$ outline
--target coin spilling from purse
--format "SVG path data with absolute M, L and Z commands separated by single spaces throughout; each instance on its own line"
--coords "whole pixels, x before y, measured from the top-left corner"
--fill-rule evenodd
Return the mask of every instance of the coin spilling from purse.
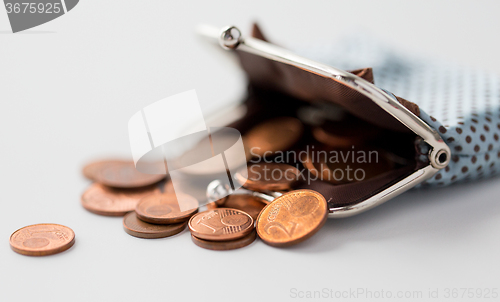
M 175 235 L 187 228 L 191 234 L 192 242 L 199 247 L 214 250 L 228 250 L 246 247 L 258 238 L 268 245 L 276 247 L 286 247 L 305 241 L 319 231 L 326 222 L 329 210 L 326 199 L 318 191 L 298 188 L 306 174 L 334 183 L 342 183 L 350 181 L 346 179 L 335 180 L 327 174 L 335 169 L 336 165 L 312 165 L 311 150 L 303 148 L 310 144 L 301 144 L 302 135 L 312 135 L 316 128 L 310 127 L 298 118 L 282 116 L 265 120 L 248 129 L 243 135 L 244 146 L 248 164 L 235 174 L 235 178 L 243 188 L 233 190 L 229 187 L 214 190 L 227 190 L 227 196 L 219 198 L 207 188 L 207 200 L 200 200 L 188 195 L 178 199 L 180 193 L 176 193 L 168 174 L 163 177 L 151 175 L 147 176 L 133 169 L 133 163 L 119 160 L 106 160 L 90 163 L 83 168 L 83 175 L 95 182 L 82 194 L 81 203 L 84 209 L 96 214 L 107 216 L 124 216 L 123 228 L 126 233 L 139 238 L 163 238 Z M 283 151 L 295 149 L 303 155 L 295 163 L 283 163 L 279 156 Z M 313 144 L 318 149 L 326 148 L 342 150 L 346 148 L 346 137 L 340 145 L 326 144 L 316 139 Z M 369 141 L 364 133 L 355 136 L 352 132 L 348 134 L 352 141 L 366 149 Z M 380 163 L 379 174 L 391 163 L 388 159 Z M 184 203 L 189 203 L 188 210 L 181 211 L 179 204 L 181 198 Z M 209 168 L 198 171 L 197 176 L 204 174 L 212 175 Z M 377 169 L 370 167 L 369 178 L 377 174 Z M 218 184 L 216 179 L 208 187 L 212 187 Z M 336 132 L 328 135 L 340 135 Z
M 310 176 L 336 184 L 356 181 L 333 175 L 334 171 L 350 164 L 354 168 L 365 168 L 368 178 L 383 172 L 393 164 L 388 155 L 374 166 L 353 163 L 334 164 L 316 160 L 312 154 L 312 146 L 318 150 L 346 150 L 347 137 L 337 140 L 324 140 L 325 135 L 340 136 L 336 130 L 329 134 L 324 126 L 321 138 L 305 144 L 301 143 L 304 135 L 314 136 L 318 126 L 312 127 L 296 117 L 277 117 L 259 123 L 244 134 L 243 139 L 249 165 L 236 173 L 235 178 L 243 188 L 233 191 L 228 187 L 229 195 L 219 199 L 209 196 L 207 201 L 200 201 L 190 195 L 182 196 L 182 200 L 189 210 L 181 210 L 178 196 L 168 175 L 145 174 L 137 171 L 132 161 L 113 159 L 95 161 L 83 166 L 82 175 L 93 182 L 81 195 L 81 206 L 89 212 L 104 216 L 123 216 L 123 229 L 128 234 L 139 238 L 152 239 L 169 237 L 180 233 L 187 228 L 195 245 L 209 250 L 230 250 L 248 246 L 258 238 L 268 245 L 276 247 L 287 247 L 304 241 L 317 233 L 326 222 L 329 210 L 327 201 L 319 192 L 309 189 L 301 189 L 300 185 Z M 64 251 L 72 246 L 75 237 L 72 229 L 57 225 L 35 225 L 18 230 L 11 237 L 11 247 L 18 253 L 35 256 L 48 255 Z M 351 129 L 349 136 L 352 143 L 357 145 L 352 150 L 370 150 L 370 139 L 363 132 L 356 136 Z M 301 156 L 292 162 L 284 163 L 279 157 L 282 152 L 295 149 Z M 63 244 L 54 244 L 59 235 L 67 239 Z M 210 173 L 199 170 L 199 174 Z
M 88 163 L 81 173 L 92 182 L 81 196 L 81 207 L 94 214 L 105 216 L 123 216 L 123 229 L 128 235 L 148 239 L 171 237 L 189 228 L 192 242 L 199 247 L 212 250 L 231 250 L 245 247 L 259 239 L 269 246 L 284 248 L 307 241 L 323 227 L 328 217 L 341 218 L 355 215 L 372 208 L 435 176 L 437 181 L 442 175 L 437 173 L 451 162 L 450 150 L 438 133 L 420 119 L 418 106 L 375 86 L 372 71 L 369 67 L 348 72 L 294 55 L 266 42 L 261 32 L 255 26 L 253 36 L 244 40 L 236 27 L 227 27 L 216 38 L 223 49 L 234 50 L 249 80 L 248 96 L 236 113 L 226 112 L 225 117 L 239 116 L 224 125 L 238 133 L 236 140 L 231 131 L 216 130 L 194 144 L 174 160 L 177 165 L 170 166 L 167 158 L 151 163 L 159 173 L 145 173 L 132 161 L 113 158 Z M 75 234 L 70 228 L 54 224 L 27 226 L 13 233 L 10 242 L 12 249 L 20 254 L 37 256 L 53 254 L 69 249 L 74 244 Z M 152 154 L 166 146 L 153 144 L 153 135 L 144 128 L 145 122 L 141 119 L 140 128 L 145 146 L 141 152 L 151 147 Z M 174 176 L 181 170 L 199 185 L 190 190 L 189 181 L 181 187 Z M 208 151 L 199 162 L 195 155 L 201 150 Z M 241 157 L 225 153 L 231 148 Z M 237 167 L 227 164 L 238 162 Z M 179 145 L 186 142 L 179 138 Z

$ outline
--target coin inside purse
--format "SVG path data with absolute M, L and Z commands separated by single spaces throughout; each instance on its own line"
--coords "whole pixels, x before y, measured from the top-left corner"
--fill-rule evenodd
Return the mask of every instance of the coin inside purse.
M 418 151 L 419 137 L 404 125 L 365 96 L 357 91 L 329 78 L 322 77 L 307 70 L 275 61 L 250 53 L 236 50 L 240 63 L 248 78 L 248 92 L 244 101 L 247 108 L 247 115 L 230 125 L 242 133 L 247 148 L 265 148 L 251 153 L 249 157 L 250 163 L 269 162 L 287 163 L 297 168 L 302 172 L 295 188 L 316 190 L 325 196 L 331 209 L 354 205 L 383 190 L 428 164 L 425 158 Z M 349 72 L 372 83 L 376 80 L 370 67 Z M 419 115 L 419 106 L 398 97 L 399 102 L 415 115 Z M 254 26 L 253 37 L 266 41 L 259 29 Z M 284 137 L 297 137 L 286 144 L 283 143 Z M 293 124 L 292 120 L 301 122 L 300 131 Z M 289 129 L 288 132 L 278 132 L 279 128 Z M 273 145 L 273 139 L 280 143 Z M 288 122 L 291 127 L 284 127 Z M 260 131 L 254 131 L 260 126 Z

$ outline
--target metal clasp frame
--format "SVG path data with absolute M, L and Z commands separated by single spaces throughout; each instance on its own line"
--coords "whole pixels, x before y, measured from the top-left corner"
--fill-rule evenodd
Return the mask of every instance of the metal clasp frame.
M 216 33 L 213 28 L 205 26 L 200 28 L 201 34 L 218 40 L 219 44 L 226 50 L 240 50 L 299 68 L 323 77 L 328 78 L 347 86 L 366 96 L 417 135 L 430 146 L 428 154 L 429 165 L 417 170 L 391 186 L 353 205 L 333 208 L 329 208 L 329 218 L 340 218 L 352 216 L 373 208 L 406 191 L 436 174 L 441 169 L 447 166 L 451 157 L 449 148 L 438 133 L 417 116 L 400 104 L 394 95 L 357 76 L 343 70 L 323 64 L 314 61 L 297 55 L 287 50 L 267 42 L 251 37 L 243 37 L 239 29 L 233 26 L 226 27 Z

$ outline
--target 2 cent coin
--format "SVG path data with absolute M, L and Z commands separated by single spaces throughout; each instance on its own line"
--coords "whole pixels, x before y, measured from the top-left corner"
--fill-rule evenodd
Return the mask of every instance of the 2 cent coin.
M 287 193 L 277 198 L 264 208 L 257 219 L 256 227 L 259 237 L 266 243 L 272 246 L 280 247 L 289 246 L 304 241 L 312 236 L 323 226 L 327 219 L 328 209 L 326 200 L 320 193 L 310 190 L 296 190 Z
M 75 243 L 75 233 L 69 228 L 65 226 L 57 224 L 35 224 L 19 229 L 12 234 L 9 241 L 12 249 L 17 253 L 30 256 L 41 256 L 50 255 L 62 252 L 70 248 Z

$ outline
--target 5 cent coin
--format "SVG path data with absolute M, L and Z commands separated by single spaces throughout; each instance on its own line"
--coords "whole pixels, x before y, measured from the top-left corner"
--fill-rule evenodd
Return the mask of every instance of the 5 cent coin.
M 266 243 L 272 246 L 280 247 L 293 245 L 303 241 L 309 238 L 313 235 L 323 226 L 327 219 L 328 209 L 326 200 L 320 193 L 310 190 L 296 190 L 285 194 L 277 198 L 264 208 L 257 219 L 256 227 L 259 237 Z
M 70 248 L 75 243 L 75 235 L 72 229 L 65 226 L 57 224 L 37 224 L 33 225 L 27 226 L 16 231 L 12 234 L 9 241 L 12 250 L 20 254 L 31 256 L 41 256 L 50 255 L 62 252 Z

